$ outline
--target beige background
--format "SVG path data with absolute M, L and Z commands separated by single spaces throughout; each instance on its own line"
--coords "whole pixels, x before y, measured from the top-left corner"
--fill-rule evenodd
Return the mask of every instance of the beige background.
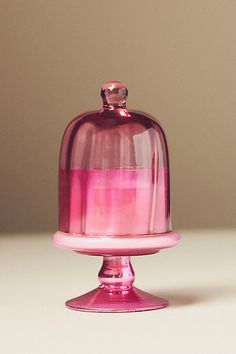
M 28 231 L 55 230 L 57 222 L 57 165 L 60 141 L 66 124 L 75 116 L 84 110 L 100 108 L 99 88 L 105 81 L 114 79 L 124 81 L 129 89 L 129 107 L 141 109 L 155 115 L 161 122 L 167 135 L 170 150 L 172 173 L 173 225 L 177 228 L 236 227 L 235 208 L 236 190 L 235 186 L 236 174 L 235 156 L 236 110 L 235 96 L 236 92 L 236 0 L 150 1 L 119 1 L 25 0 L 2 0 L 0 16 L 1 56 L 1 136 L 0 140 L 1 174 L 0 220 L 2 231 Z

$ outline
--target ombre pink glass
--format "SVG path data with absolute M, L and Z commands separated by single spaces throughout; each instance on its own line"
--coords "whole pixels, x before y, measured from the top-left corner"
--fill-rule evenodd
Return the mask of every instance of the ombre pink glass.
M 100 286 L 88 293 L 66 302 L 66 306 L 72 309 L 84 311 L 109 312 L 123 312 L 148 310 L 166 307 L 169 301 L 152 295 L 133 287 L 134 273 L 130 261 L 130 256 L 152 254 L 162 249 L 176 245 L 179 239 L 179 234 L 171 231 L 170 208 L 169 166 L 167 145 L 164 133 L 159 124 L 150 116 L 141 112 L 126 109 L 126 100 L 128 92 L 124 84 L 117 81 L 112 81 L 105 84 L 102 88 L 103 107 L 100 111 L 88 112 L 77 117 L 69 124 L 64 134 L 61 147 L 59 174 L 59 230 L 54 236 L 54 243 L 58 246 L 68 248 L 80 253 L 103 256 L 104 260 L 103 265 L 99 273 Z

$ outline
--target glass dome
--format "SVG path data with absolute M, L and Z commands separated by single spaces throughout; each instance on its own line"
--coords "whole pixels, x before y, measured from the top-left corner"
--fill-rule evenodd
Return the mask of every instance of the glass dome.
M 170 195 L 168 149 L 164 133 L 158 122 L 145 113 L 126 109 L 126 100 L 128 92 L 124 84 L 117 81 L 110 81 L 101 88 L 101 94 L 103 101 L 103 109 L 82 114 L 73 120 L 66 129 L 62 142 L 60 156 L 59 187 L 59 231 L 70 234 L 81 236 L 104 237 L 141 237 L 145 235 L 162 234 L 170 231 Z

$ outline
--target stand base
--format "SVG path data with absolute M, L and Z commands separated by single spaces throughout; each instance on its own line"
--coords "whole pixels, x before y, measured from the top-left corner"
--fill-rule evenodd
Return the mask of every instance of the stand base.
M 132 286 L 129 288 L 121 290 L 111 290 L 110 286 L 109 289 L 105 286 L 101 286 L 83 295 L 73 299 L 67 301 L 65 304 L 67 308 L 79 311 L 98 312 L 117 312 L 132 312 L 153 310 L 162 308 L 168 306 L 168 300 L 155 296 L 136 288 Z

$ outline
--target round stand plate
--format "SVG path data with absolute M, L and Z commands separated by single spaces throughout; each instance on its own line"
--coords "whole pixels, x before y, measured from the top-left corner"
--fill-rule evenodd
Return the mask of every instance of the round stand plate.
M 53 238 L 54 244 L 59 247 L 70 249 L 80 253 L 103 256 L 110 255 L 126 255 L 130 256 L 137 255 L 143 255 L 156 253 L 162 249 L 173 247 L 179 242 L 180 238 L 179 234 L 175 232 L 169 232 L 158 234 L 143 235 L 138 237 L 129 237 L 125 235 L 117 237 L 101 236 L 88 236 L 76 234 L 65 233 L 58 231 Z
M 79 311 L 98 312 L 132 312 L 153 310 L 162 308 L 168 306 L 168 300 L 150 294 L 134 287 L 132 287 L 126 290 L 111 291 L 101 286 L 85 294 L 73 299 L 69 300 L 65 303 L 68 308 Z

